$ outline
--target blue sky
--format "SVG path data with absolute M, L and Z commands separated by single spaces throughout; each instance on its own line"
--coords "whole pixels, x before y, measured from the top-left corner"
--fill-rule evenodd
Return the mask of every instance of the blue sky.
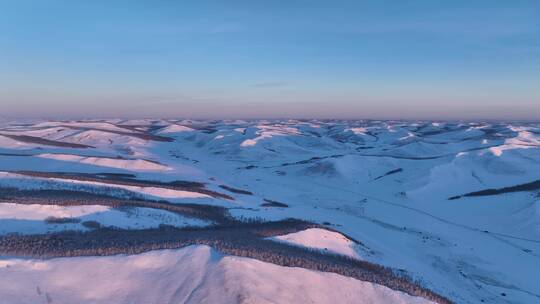
M 315 1 L 111 1 L 0 0 L 0 103 L 2 116 L 113 117 L 187 117 L 202 118 L 291 117 L 469 119 L 540 119 L 540 1 L 473 0 Z

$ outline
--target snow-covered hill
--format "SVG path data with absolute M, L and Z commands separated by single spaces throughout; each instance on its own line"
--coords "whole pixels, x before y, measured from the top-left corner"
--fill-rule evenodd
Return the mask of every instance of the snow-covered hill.
M 193 226 L 204 227 L 209 223 L 225 223 L 250 219 L 273 221 L 294 217 L 320 226 L 301 231 L 289 231 L 263 238 L 325 254 L 338 254 L 388 267 L 456 303 L 540 303 L 539 267 L 540 261 L 540 124 L 506 122 L 304 121 L 290 120 L 270 121 L 118 120 L 101 121 L 37 121 L 30 124 L 5 120 L 0 128 L 0 231 L 4 237 L 13 232 L 52 233 L 67 230 L 90 231 L 79 223 L 49 224 L 43 223 L 48 216 L 64 218 L 67 213 L 121 229 L 157 228 L 161 224 L 177 227 Z M 283 267 L 252 259 L 224 255 L 206 247 L 190 247 L 173 251 L 154 251 L 132 256 L 64 258 L 44 261 L 3 258 L 0 273 L 14 279 L 0 283 L 0 295 L 8 295 L 9 303 L 47 301 L 47 293 L 54 302 L 134 302 L 192 301 L 223 302 L 239 298 L 247 303 L 298 303 L 312 300 L 317 303 L 412 303 L 419 300 L 350 277 L 304 269 Z M 125 199 L 149 200 L 130 207 L 140 211 L 132 218 L 117 209 L 117 203 L 92 203 L 93 198 L 84 198 L 84 209 L 69 197 L 58 200 L 59 193 L 47 190 L 91 195 L 111 195 Z M 75 283 L 54 283 L 49 278 L 74 278 L 78 273 L 85 273 L 99 281 L 110 274 L 114 276 L 117 293 L 108 285 L 97 285 L 91 290 L 80 289 Z M 159 294 L 139 287 L 151 281 L 162 290 Z M 98 260 L 116 271 L 90 267 Z M 133 284 L 121 283 L 123 277 L 133 277 Z M 193 271 L 194 280 L 184 274 L 188 270 Z M 34 190 L 31 200 L 24 196 Z M 22 214 L 27 220 L 13 218 Z M 294 291 L 304 287 L 304 294 Z
M 333 274 L 279 266 L 250 259 L 222 255 L 206 246 L 192 246 L 184 249 L 159 251 L 130 256 L 65 258 L 42 261 L 38 260 L 0 260 L 0 276 L 11 279 L 0 281 L 0 303 L 113 303 L 119 304 L 174 303 L 362 303 L 428 304 L 432 302 L 416 297 L 412 297 L 379 285 L 364 282 Z

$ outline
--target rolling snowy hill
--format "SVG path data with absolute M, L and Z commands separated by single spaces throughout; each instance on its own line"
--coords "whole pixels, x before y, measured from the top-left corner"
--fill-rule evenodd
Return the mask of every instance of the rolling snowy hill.
M 248 303 L 423 303 L 432 302 L 477 303 L 540 303 L 540 198 L 540 124 L 528 123 L 280 120 L 270 121 L 116 120 L 98 121 L 37 121 L 30 124 L 5 120 L 0 127 L 0 277 L 11 279 L 0 281 L 0 303 L 56 302 L 119 303 L 171 302 Z M 51 240 L 64 244 L 77 238 L 91 240 L 92 248 L 73 241 L 65 252 L 43 245 Z M 89 287 L 79 284 L 83 274 L 99 284 Z M 105 247 L 107 236 L 117 236 L 120 243 Z M 354 275 L 340 267 L 330 265 L 354 265 Z M 149 244 L 144 235 L 160 235 Z M 301 224 L 291 224 L 286 219 L 299 219 Z M 374 264 L 385 267 L 380 274 Z M 152 281 L 153 288 L 142 288 Z

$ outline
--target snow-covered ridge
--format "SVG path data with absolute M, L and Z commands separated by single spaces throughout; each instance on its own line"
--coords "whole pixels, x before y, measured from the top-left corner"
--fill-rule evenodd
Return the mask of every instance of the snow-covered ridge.
M 209 195 L 197 192 L 178 190 L 166 188 L 123 185 L 101 182 L 56 178 L 32 177 L 14 173 L 6 172 L 0 172 L 0 186 L 5 187 L 12 187 L 20 189 L 45 189 L 68 190 L 80 190 L 82 186 L 86 186 L 90 189 L 94 189 L 95 192 L 106 191 L 109 189 L 118 189 L 125 190 L 145 196 L 168 199 L 192 198 L 210 198 Z
M 0 280 L 0 292 L 2 300 L 13 304 L 22 303 L 37 303 L 41 302 L 142 304 L 147 303 L 235 303 L 239 301 L 245 303 L 371 303 L 422 304 L 433 303 L 423 299 L 410 296 L 379 285 L 364 282 L 330 273 L 323 273 L 297 268 L 283 267 L 247 258 L 224 256 L 205 246 L 191 246 L 181 250 L 164 250 L 128 256 L 65 258 L 46 260 L 34 260 L 0 259 L 0 276 L 10 280 Z
M 160 130 L 159 131 L 160 134 L 175 133 L 188 132 L 195 131 L 192 128 L 181 125 L 176 124 L 172 124 Z
M 52 205 L 0 203 L 0 235 L 13 233 L 26 234 L 31 234 L 48 233 L 69 230 L 87 230 L 91 229 L 84 224 L 92 221 L 103 227 L 113 227 L 125 229 L 138 229 L 155 228 L 162 224 L 179 227 L 188 226 L 204 226 L 209 224 L 200 220 L 184 217 L 167 211 L 136 207 L 120 209 L 114 209 L 106 206 L 96 205 L 72 206 L 62 206 Z
M 315 249 L 319 249 L 331 253 L 343 255 L 359 259 L 360 256 L 357 244 L 339 233 L 319 228 L 313 228 L 290 234 L 273 237 L 273 240 L 310 248 Z
M 276 237 L 280 241 L 325 252 L 336 253 L 393 268 L 410 276 L 426 287 L 458 303 L 534 303 L 540 298 L 539 275 L 535 268 L 540 250 L 540 189 L 533 187 L 540 177 L 540 124 L 511 122 L 378 121 L 298 120 L 245 120 L 225 121 L 145 119 L 131 120 L 116 119 L 99 121 L 18 121 L 1 122 L 0 134 L 16 134 L 11 137 L 0 136 L 0 171 L 25 171 L 79 174 L 132 174 L 133 178 L 163 182 L 199 182 L 208 190 L 222 191 L 233 198 L 225 199 L 198 192 L 171 190 L 160 187 L 137 187 L 96 182 L 73 181 L 68 178 L 50 179 L 0 173 L 0 186 L 13 186 L 21 189 L 102 190 L 127 191 L 148 199 L 169 201 L 174 204 L 191 203 L 225 207 L 234 218 L 257 218 L 263 220 L 300 219 L 328 227 L 337 232 L 309 230 Z M 464 194 L 531 184 L 522 191 L 481 196 L 463 196 Z M 266 199 L 282 203 L 289 207 L 276 208 L 261 206 Z M 224 191 L 219 185 L 226 185 L 247 191 L 250 195 Z M 338 232 L 362 243 L 361 250 Z M 151 140 L 157 136 L 165 136 L 168 140 Z
M 256 125 L 255 138 L 244 140 L 241 144 L 242 147 L 246 147 L 255 146 L 259 141 L 263 141 L 267 139 L 270 139 L 274 137 L 285 136 L 296 136 L 302 134 L 296 128 L 288 126 L 282 125 Z
M 114 158 L 96 157 L 82 156 L 71 154 L 55 154 L 45 153 L 36 155 L 36 157 L 58 160 L 62 161 L 75 162 L 94 165 L 97 166 L 114 168 L 125 169 L 133 171 L 163 171 L 170 170 L 170 168 L 164 165 L 151 161 L 140 159 L 130 159 Z

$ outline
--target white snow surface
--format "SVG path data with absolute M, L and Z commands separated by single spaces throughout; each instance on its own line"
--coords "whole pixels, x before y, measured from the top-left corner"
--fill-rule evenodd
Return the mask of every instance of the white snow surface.
M 311 228 L 299 232 L 278 236 L 271 238 L 273 240 L 301 246 L 313 249 L 317 249 L 336 254 L 348 256 L 354 258 L 361 258 L 356 248 L 357 247 L 355 243 L 341 234 L 336 232 L 318 228 Z
M 54 205 L 48 205 L 30 204 L 30 205 L 11 203 L 2 203 L 0 206 L 0 219 L 35 220 L 43 220 L 49 217 L 66 218 L 71 218 L 85 216 L 93 213 L 109 211 L 109 207 L 99 205 L 71 206 L 67 207 Z
M 160 130 L 159 133 L 165 134 L 170 133 L 177 133 L 194 131 L 195 130 L 191 128 L 186 126 L 176 124 L 172 124 Z
M 41 260 L 0 259 L 0 277 L 9 279 L 0 280 L 0 303 L 113 303 L 120 304 L 173 303 L 269 303 L 366 303 L 422 304 L 431 302 L 377 285 L 330 273 L 324 273 L 298 268 L 283 267 L 247 258 L 221 255 L 207 246 L 191 246 L 180 250 L 163 250 L 128 256 L 64 258 Z
M 248 147 L 257 145 L 258 142 L 261 141 L 269 140 L 275 137 L 286 136 L 291 136 L 300 135 L 301 133 L 295 128 L 284 125 L 261 125 L 256 126 L 254 133 L 254 138 L 245 140 L 239 145 L 242 147 Z
M 310 230 L 287 236 L 293 244 L 344 254 L 403 271 L 426 287 L 459 303 L 537 303 L 540 298 L 540 274 L 537 266 L 540 262 L 540 188 L 486 196 L 469 196 L 448 200 L 473 192 L 540 182 L 540 124 L 519 122 L 484 122 L 269 120 L 261 121 L 147 120 L 76 121 L 67 122 L 4 121 L 0 127 L 0 133 L 32 136 L 50 140 L 86 144 L 96 148 L 80 149 L 56 147 L 13 140 L 0 135 L 0 172 L 0 187 L 15 187 L 25 189 L 75 189 L 86 187 L 93 191 L 109 188 L 134 192 L 151 199 L 166 199 L 176 203 L 203 203 L 228 207 L 233 216 L 272 220 L 295 218 L 323 224 L 362 243 L 362 247 L 352 246 L 341 238 Z M 205 183 L 206 188 L 233 196 L 234 200 L 216 199 L 197 192 L 170 190 L 160 187 L 133 187 L 101 183 L 24 177 L 13 172 L 20 170 L 80 173 L 116 173 L 135 174 L 137 178 L 167 182 L 181 180 Z M 133 128 L 151 135 L 170 136 L 171 142 L 146 139 L 131 135 Z M 286 203 L 288 208 L 260 207 L 265 199 Z M 253 195 L 238 194 L 222 189 L 220 184 L 250 191 Z M 163 170 L 148 164 L 144 160 L 155 160 L 167 168 Z M 75 155 L 61 159 L 40 157 L 44 155 Z M 28 296 L 32 295 L 37 287 L 27 284 Z M 267 293 L 260 287 L 249 296 Z M 77 264 L 86 258 L 65 260 Z M 136 291 L 136 295 L 144 299 L 143 291 Z M 137 161 L 128 165 L 120 159 Z M 322 288 L 323 280 L 312 285 Z M 82 297 L 76 291 L 69 297 Z
M 82 223 L 86 221 L 94 221 L 106 227 L 113 227 L 127 229 L 138 229 L 153 228 L 158 227 L 161 223 L 178 227 L 191 226 L 205 226 L 209 223 L 197 219 L 187 218 L 168 211 L 137 207 L 120 209 L 115 209 L 105 206 L 98 205 L 68 206 L 46 205 L 32 204 L 0 203 L 0 234 L 20 233 L 21 234 L 32 234 L 47 233 L 66 230 L 87 230 Z M 72 223 L 46 223 L 47 218 L 72 219 L 76 219 L 80 222 Z
M 45 189 L 68 190 L 81 190 L 79 186 L 87 186 L 97 192 L 101 189 L 120 189 L 150 197 L 169 199 L 185 199 L 210 198 L 210 196 L 202 193 L 180 190 L 148 186 L 136 186 L 116 184 L 112 184 L 103 182 L 76 180 L 65 178 L 55 178 L 33 177 L 19 174 L 0 171 L 0 186 L 17 188 L 22 189 Z
M 164 165 L 154 162 L 146 160 L 138 159 L 127 159 L 96 157 L 82 156 L 70 154 L 52 154 L 46 153 L 37 155 L 37 157 L 71 162 L 76 162 L 98 166 L 131 170 L 132 171 L 163 171 L 170 170 L 170 168 Z

